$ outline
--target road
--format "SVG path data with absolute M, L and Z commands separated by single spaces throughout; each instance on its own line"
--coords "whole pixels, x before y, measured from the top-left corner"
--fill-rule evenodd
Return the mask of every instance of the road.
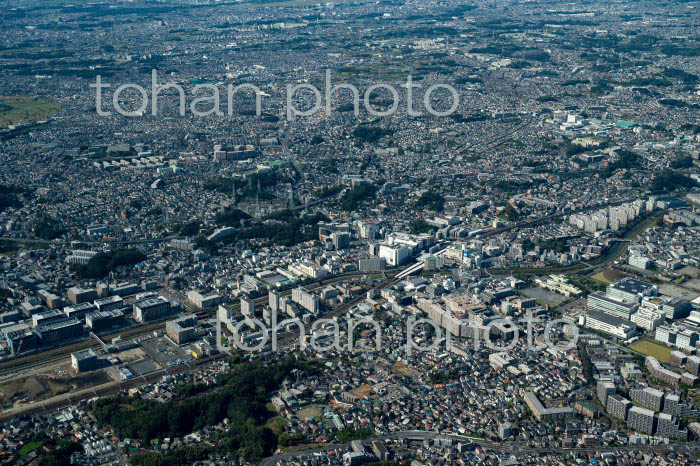
M 677 452 L 682 452 L 687 455 L 697 451 L 700 447 L 700 442 L 690 442 L 655 446 L 645 445 L 632 445 L 613 447 L 596 446 L 583 448 L 546 449 L 529 447 L 526 442 L 519 441 L 509 442 L 494 442 L 478 438 L 460 435 L 427 431 L 406 431 L 374 436 L 364 440 L 366 442 L 373 440 L 399 440 L 403 439 L 418 440 L 441 438 L 449 437 L 459 441 L 475 444 L 487 450 L 497 450 L 510 452 L 514 454 L 528 453 L 532 454 L 569 452 L 578 453 L 596 453 L 620 451 L 668 451 L 672 449 Z M 316 453 L 322 453 L 339 448 L 348 448 L 349 444 L 333 444 L 313 449 L 289 453 L 283 453 L 266 458 L 261 461 L 260 466 L 272 466 L 281 461 L 289 461 L 298 456 Z

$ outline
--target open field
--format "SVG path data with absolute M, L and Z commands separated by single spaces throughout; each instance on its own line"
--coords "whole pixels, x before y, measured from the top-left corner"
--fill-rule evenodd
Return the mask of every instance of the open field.
M 412 369 L 402 361 L 397 361 L 392 367 L 392 372 L 397 375 L 412 377 L 416 377 L 418 374 Z
M 305 420 L 309 420 L 313 418 L 322 416 L 323 412 L 322 408 L 316 407 L 309 407 L 296 412 L 297 416 Z
M 663 363 L 669 363 L 670 357 L 671 349 L 660 344 L 645 340 L 641 340 L 629 346 L 629 348 L 645 355 L 654 357 Z
M 5 126 L 45 120 L 59 111 L 61 107 L 60 103 L 44 98 L 36 98 L 29 96 L 0 96 L 0 126 Z
M 596 274 L 591 277 L 591 279 L 603 284 L 606 285 L 610 284 L 624 278 L 625 275 L 615 270 L 611 269 L 607 269 Z

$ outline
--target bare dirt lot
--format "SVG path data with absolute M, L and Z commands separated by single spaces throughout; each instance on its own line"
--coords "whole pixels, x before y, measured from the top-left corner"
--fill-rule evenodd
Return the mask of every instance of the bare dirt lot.
M 109 380 L 106 374 L 100 370 L 77 375 L 68 370 L 71 366 L 67 365 L 42 373 L 34 374 L 0 383 L 0 410 L 32 402 L 38 401 L 61 394 L 108 382 Z

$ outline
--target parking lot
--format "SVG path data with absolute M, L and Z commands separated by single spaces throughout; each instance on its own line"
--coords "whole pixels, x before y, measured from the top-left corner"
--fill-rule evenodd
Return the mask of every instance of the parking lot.
M 158 364 L 163 367 L 181 364 L 193 360 L 192 354 L 183 347 L 179 347 L 173 343 L 168 339 L 164 337 L 154 337 L 141 341 L 141 346 L 146 353 Z

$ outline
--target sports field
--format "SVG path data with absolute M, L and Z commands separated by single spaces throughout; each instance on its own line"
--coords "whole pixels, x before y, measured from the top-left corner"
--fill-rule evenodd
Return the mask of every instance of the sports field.
M 643 340 L 634 343 L 628 347 L 645 355 L 654 357 L 658 360 L 663 363 L 668 363 L 670 359 L 670 354 L 673 350 L 660 344 L 655 343 L 650 341 Z

